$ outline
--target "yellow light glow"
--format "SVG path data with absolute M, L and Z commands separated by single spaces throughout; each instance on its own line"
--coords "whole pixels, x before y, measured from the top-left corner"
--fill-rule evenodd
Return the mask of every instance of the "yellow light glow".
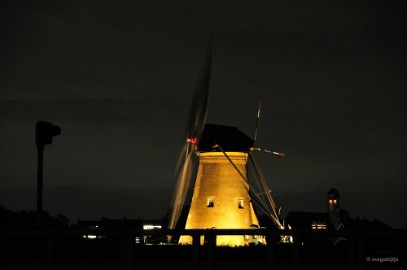
M 249 197 L 248 185 L 223 153 L 219 152 L 207 152 L 203 153 L 199 153 L 199 166 L 190 210 L 186 224 L 186 229 L 250 229 L 252 224 L 258 225 L 259 224 Z M 234 246 L 247 245 L 254 242 L 259 243 L 265 243 L 265 239 L 259 237 L 239 235 L 219 235 L 216 240 L 216 245 L 221 246 Z M 228 157 L 231 159 L 241 173 L 247 177 L 247 172 L 246 165 L 248 158 L 248 154 L 240 152 L 227 152 Z M 188 236 L 181 236 L 180 240 L 180 244 L 192 244 L 192 237 Z M 204 244 L 205 240 L 201 238 L 201 244 Z
M 160 225 L 143 225 L 143 229 L 146 230 L 160 229 L 163 227 Z

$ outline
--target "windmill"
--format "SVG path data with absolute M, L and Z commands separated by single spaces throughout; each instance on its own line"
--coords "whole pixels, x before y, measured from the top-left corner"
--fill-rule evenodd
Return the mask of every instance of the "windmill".
M 252 203 L 254 203 L 270 218 L 279 229 L 283 229 L 274 201 L 271 195 L 271 191 L 267 186 L 264 176 L 254 156 L 254 151 L 260 151 L 276 155 L 284 155 L 279 153 L 270 151 L 255 147 L 255 141 L 246 135 L 237 128 L 223 125 L 207 124 L 206 119 L 211 70 L 211 46 L 208 46 L 204 60 L 204 65 L 198 78 L 195 90 L 188 127 L 187 136 L 177 168 L 175 176 L 177 180 L 171 204 L 171 209 L 169 223 L 169 229 L 175 229 L 184 206 L 193 176 L 193 156 L 198 156 L 199 162 L 190 208 L 184 229 L 246 229 L 259 227 L 259 222 Z M 252 239 L 246 236 L 217 236 L 217 245 L 224 245 L 235 246 L 248 244 Z M 192 244 L 192 238 L 188 236 L 181 236 L 179 244 Z M 256 139 L 260 114 L 260 104 L 259 107 L 255 135 Z M 253 180 L 249 181 L 249 172 L 251 171 Z

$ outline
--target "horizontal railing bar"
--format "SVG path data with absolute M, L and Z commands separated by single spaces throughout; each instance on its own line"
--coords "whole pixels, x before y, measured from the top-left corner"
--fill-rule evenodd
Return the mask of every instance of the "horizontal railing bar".
M 89 235 L 89 234 L 112 236 L 136 236 L 159 235 L 188 235 L 193 236 L 206 235 L 210 236 L 217 235 L 262 235 L 274 237 L 284 235 L 288 235 L 300 237 L 303 236 L 332 236 L 355 237 L 396 237 L 407 238 L 407 230 L 345 230 L 341 231 L 331 230 L 281 230 L 261 228 L 259 229 L 196 229 L 174 230 L 164 229 L 142 230 L 120 229 L 104 229 L 65 229 L 59 230 L 55 229 L 11 230 L 0 230 L 0 237 L 22 236 L 33 237 L 63 237 Z

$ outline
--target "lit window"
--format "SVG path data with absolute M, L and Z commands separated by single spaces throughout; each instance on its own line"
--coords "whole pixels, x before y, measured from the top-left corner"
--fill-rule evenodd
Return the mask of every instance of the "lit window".
M 239 209 L 243 209 L 244 207 L 243 201 L 244 200 L 240 199 L 238 201 L 238 207 Z
M 327 226 L 325 222 L 316 221 L 314 220 L 311 225 L 312 229 L 327 229 Z
M 329 204 L 337 204 L 337 200 L 335 199 L 329 199 Z
M 215 198 L 211 197 L 207 199 L 207 207 L 214 207 L 214 199 Z

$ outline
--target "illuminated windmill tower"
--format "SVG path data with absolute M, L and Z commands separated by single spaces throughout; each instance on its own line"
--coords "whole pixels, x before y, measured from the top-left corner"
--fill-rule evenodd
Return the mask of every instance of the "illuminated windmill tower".
M 199 157 L 199 165 L 191 205 L 187 219 L 185 229 L 204 229 L 208 228 L 225 229 L 248 229 L 254 227 L 258 227 L 259 223 L 253 208 L 249 194 L 249 186 L 245 179 L 247 179 L 247 171 L 246 166 L 249 158 L 248 154 L 253 146 L 254 141 L 248 137 L 236 128 L 225 126 L 206 124 L 201 139 L 197 145 L 196 149 L 196 153 Z M 217 245 L 229 245 L 234 246 L 248 244 L 249 239 L 242 236 L 218 236 L 217 241 Z M 192 244 L 192 239 L 188 236 L 182 236 L 180 240 L 180 244 Z
M 253 208 L 252 201 L 271 218 L 278 228 L 283 228 L 271 195 L 271 191 L 267 186 L 263 175 L 253 156 L 253 150 L 260 150 L 271 154 L 282 155 L 275 152 L 267 151 L 254 147 L 254 141 L 236 128 L 222 125 L 206 124 L 206 120 L 210 75 L 211 49 L 208 45 L 204 66 L 198 79 L 192 104 L 187 137 L 177 168 L 175 176 L 177 180 L 170 209 L 169 228 L 174 229 L 176 227 L 186 200 L 192 178 L 193 164 L 193 159 L 196 155 L 199 159 L 198 169 L 194 185 L 192 198 L 185 229 L 246 229 L 259 227 L 259 223 Z M 234 246 L 247 244 L 252 240 L 242 236 L 217 236 L 217 245 L 225 245 Z M 248 179 L 248 167 L 251 163 L 254 176 L 260 189 L 254 189 Z M 180 244 L 191 244 L 193 239 L 189 236 L 180 236 Z M 260 114 L 259 107 L 258 118 Z

